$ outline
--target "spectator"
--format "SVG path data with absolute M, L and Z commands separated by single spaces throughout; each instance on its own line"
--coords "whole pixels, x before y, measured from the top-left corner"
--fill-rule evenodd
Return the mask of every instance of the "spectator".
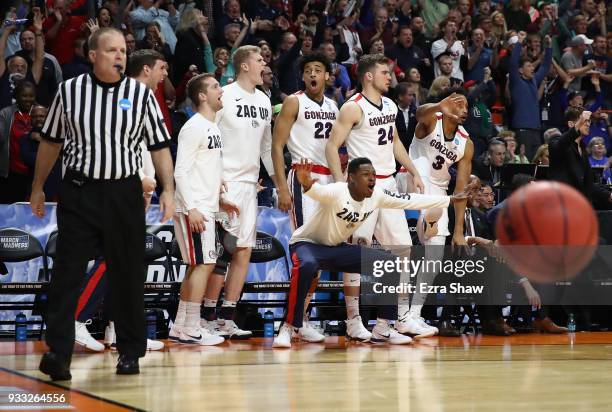
M 213 72 L 216 70 L 211 66 L 207 66 L 205 54 L 209 53 L 212 61 L 212 49 L 207 34 L 209 26 L 209 21 L 207 17 L 203 15 L 202 11 L 194 8 L 184 11 L 177 26 L 176 34 L 177 40 L 174 59 L 174 66 L 173 77 L 174 83 L 178 85 L 188 70 L 190 65 L 194 64 L 200 73 L 208 72 L 209 71 Z
M 594 137 L 588 142 L 587 149 L 589 163 L 591 167 L 606 167 L 603 177 L 605 182 L 610 182 L 610 171 L 608 163 L 608 158 L 606 155 L 606 148 L 604 140 L 602 137 L 598 136 Z
M 463 84 L 463 80 L 452 77 L 453 69 L 453 62 L 451 57 L 448 53 L 440 54 L 436 60 L 439 68 L 440 68 L 440 75 L 446 77 L 450 80 L 451 87 L 461 87 Z
M 44 52 L 41 78 L 37 82 L 37 100 L 40 104 L 49 105 L 57 89 L 57 87 L 62 80 L 62 69 L 54 56 Z M 36 57 L 36 50 L 35 33 L 30 30 L 25 30 L 21 32 L 20 38 L 21 50 L 15 54 L 25 59 L 29 67 L 33 67 L 33 62 Z
M 591 114 L 591 123 L 589 131 L 589 135 L 585 139 L 585 145 L 589 143 L 591 138 L 595 136 L 601 137 L 604 141 L 606 149 L 606 153 L 610 153 L 612 150 L 612 141 L 610 138 L 610 128 L 609 117 L 607 113 L 603 112 L 601 107 Z
M 80 37 L 75 42 L 74 58 L 70 62 L 63 66 L 63 76 L 65 80 L 69 79 L 88 72 L 92 69 L 88 59 L 86 57 L 85 49 L 87 41 L 87 38 Z
M 13 56 L 6 61 L 0 58 L 0 109 L 10 106 L 14 103 L 14 99 L 13 92 L 20 81 L 24 79 L 37 85 L 42 77 L 42 71 L 44 55 L 44 46 L 42 36 L 42 17 L 39 10 L 35 15 L 34 21 L 35 43 L 35 55 L 31 67 L 23 57 Z M 0 37 L 0 56 L 4 55 L 4 51 L 6 47 L 8 36 L 16 29 L 16 25 L 5 26 L 2 34 Z
M 583 66 L 583 58 L 587 49 L 587 45 L 591 45 L 594 41 L 583 35 L 576 35 L 571 42 L 571 50 L 564 53 L 561 59 L 561 65 L 568 75 L 574 76 L 575 78 L 570 84 L 568 88 L 569 91 L 581 91 L 581 79 L 584 75 L 595 67 L 595 61 L 590 59 L 588 60 L 587 64 Z
M 396 90 L 397 95 L 395 100 L 398 107 L 398 111 L 395 122 L 398 135 L 406 150 L 408 152 L 413 137 L 417 122 L 416 121 L 416 108 L 417 110 L 416 100 L 415 85 L 412 83 L 402 82 L 397 85 Z
M 20 154 L 20 140 L 31 132 L 31 122 L 30 115 L 31 109 L 35 102 L 35 95 L 36 89 L 34 84 L 24 80 L 18 84 L 15 90 L 16 104 L 6 107 L 0 111 L 0 187 L 0 203 L 7 203 L 22 202 L 27 200 L 28 190 L 32 182 L 28 167 L 23 161 Z
M 531 21 L 531 17 L 525 10 L 523 5 L 525 4 L 530 5 L 530 0 L 511 0 L 506 7 L 504 13 L 508 27 L 518 31 L 526 31 Z
M 543 135 L 544 141 L 545 144 L 549 144 L 548 143 L 552 137 L 562 136 L 561 135 L 561 133 L 559 129 L 557 128 L 550 128 L 545 131 Z
M 393 43 L 393 24 L 389 22 L 387 9 L 383 7 L 376 9 L 375 16 L 374 26 L 367 26 L 359 30 L 359 36 L 363 45 L 367 49 L 369 49 L 372 42 L 380 38 L 386 46 L 391 46 Z
M 111 12 L 109 8 L 103 6 L 103 7 L 99 8 L 97 13 L 96 16 L 96 24 L 97 24 L 99 28 L 113 27 L 115 26 L 113 21 Z
M 272 69 L 268 66 L 265 66 L 262 76 L 263 78 L 263 84 L 257 87 L 266 94 L 270 98 L 272 106 L 282 103 L 281 92 L 276 83 Z
M 507 30 L 507 26 L 505 18 L 502 12 L 496 11 L 491 14 L 492 23 L 492 27 L 491 31 L 497 38 L 499 43 L 505 39 L 506 34 Z
M 393 59 L 388 58 L 389 66 L 391 68 L 392 76 L 395 77 L 395 80 L 392 78 L 392 87 L 396 87 L 393 84 L 394 82 L 397 83 L 397 79 L 402 80 L 405 78 L 405 74 Z M 370 54 L 381 54 L 385 55 L 385 47 L 383 42 L 380 38 L 372 43 L 370 48 L 368 52 Z M 353 69 L 356 69 L 355 65 Z
M 411 21 L 409 26 L 412 32 L 413 44 L 417 46 L 421 51 L 425 52 L 431 50 L 431 39 L 426 36 L 424 32 L 425 28 L 423 18 L 419 16 L 415 16 Z M 399 37 L 399 30 L 398 35 Z M 400 30 L 402 26 L 401 25 Z
M 137 41 L 145 39 L 147 25 L 156 21 L 159 25 L 161 34 L 168 45 L 172 54 L 174 54 L 177 40 L 174 30 L 178 25 L 180 15 L 172 2 L 166 3 L 168 11 L 159 8 L 160 0 L 154 3 L 150 0 L 137 0 L 139 6 L 129 13 L 134 31 L 135 37 Z
M 465 75 L 465 80 L 472 80 L 478 82 L 483 82 L 485 76 L 484 71 L 486 67 L 493 69 L 497 66 L 497 61 L 496 54 L 489 48 L 485 47 L 485 32 L 481 29 L 475 29 L 472 33 L 472 45 L 468 47 L 467 53 L 468 55 L 468 60 L 467 69 Z
M 589 55 L 589 58 L 594 61 L 595 65 L 594 69 L 600 72 L 600 79 L 608 83 L 612 82 L 612 58 L 607 51 L 607 46 L 606 37 L 602 35 L 598 35 L 594 37 L 593 48 L 593 53 Z M 608 51 L 612 52 L 612 49 Z
M 420 69 L 424 66 L 431 66 L 430 62 L 426 57 L 421 49 L 413 43 L 413 39 L 412 30 L 408 27 L 402 27 L 399 31 L 398 39 L 397 43 L 385 48 L 387 53 L 387 57 L 397 62 L 402 71 L 406 71 L 414 67 Z
M 160 30 L 161 30 L 160 24 L 156 21 L 152 21 L 146 25 L 145 38 L 137 43 L 135 48 L 140 49 L 152 49 L 162 54 L 166 62 L 172 62 L 173 58 L 173 54 L 170 48 L 169 44 L 167 44 Z M 189 55 L 192 59 L 193 56 Z
M 460 66 L 460 59 L 465 53 L 465 52 L 462 42 L 456 37 L 457 29 L 456 23 L 449 20 L 445 20 L 439 25 L 443 33 L 443 37 L 432 44 L 431 54 L 435 60 L 441 53 L 446 53 L 453 59 L 453 68 L 452 77 L 464 80 L 463 72 Z M 434 73 L 436 77 L 440 75 L 440 69 L 436 60 L 434 63 Z
M 533 163 L 537 165 L 541 165 L 548 166 L 550 157 L 549 156 L 549 148 L 548 144 L 544 144 L 539 147 L 538 148 L 533 158 L 531 163 Z M 554 136 L 555 138 L 558 136 Z
M 485 150 L 490 139 L 494 133 L 491 112 L 489 108 L 495 102 L 496 94 L 495 83 L 491 76 L 491 69 L 487 67 L 484 70 L 484 81 L 476 86 L 474 81 L 469 81 L 465 83 L 464 87 L 469 90 L 467 98 L 468 102 L 468 117 L 464 125 L 470 136 L 474 144 L 474 157 L 476 157 Z
M 71 61 L 74 56 L 74 44 L 76 40 L 84 34 L 82 29 L 86 21 L 86 16 L 81 16 L 71 15 L 71 11 L 67 0 L 54 0 L 53 15 L 47 17 L 44 22 L 45 37 L 47 41 L 47 47 L 51 54 L 54 55 L 61 66 Z
M 450 79 L 445 76 L 439 76 L 433 81 L 428 93 L 427 98 L 428 101 L 432 101 L 438 95 L 451 87 Z
M 136 41 L 134 35 L 129 32 L 124 35 L 126 43 L 126 55 L 130 55 L 132 53 L 136 50 Z
M 511 125 L 515 132 L 519 146 L 525 144 L 525 153 L 528 158 L 533 157 L 537 148 L 542 142 L 540 127 L 541 129 L 540 111 L 538 95 L 538 89 L 545 76 L 549 72 L 552 58 L 551 39 L 547 35 L 545 39 L 545 59 L 535 74 L 533 64 L 527 59 L 521 59 L 522 43 L 525 37 L 525 33 L 520 33 L 518 42 L 514 47 L 511 54 L 509 65 L 509 86 L 512 103 L 512 116 Z
M 417 107 L 424 103 L 427 99 L 428 93 L 428 89 L 422 87 L 420 71 L 416 68 L 412 68 L 407 71 L 405 78 L 407 79 L 407 82 L 412 84 L 414 88 L 416 97 L 416 103 Z M 449 86 L 450 88 L 450 81 Z
M 541 43 L 541 37 L 537 34 L 534 33 L 527 36 L 527 47 L 524 52 L 526 57 L 530 59 L 536 68 L 540 65 L 543 59 Z
M 492 186 L 496 187 L 499 185 L 501 177 L 501 168 L 504 163 L 506 150 L 506 146 L 503 140 L 492 139 L 489 143 L 486 153 L 481 158 L 473 160 L 473 174 L 480 178 L 481 180 L 485 180 L 491 182 Z
M 476 1 L 477 9 L 477 14 L 479 18 L 480 19 L 481 19 L 486 16 L 490 16 L 491 12 L 491 1 L 489 0 L 478 0 Z
M 281 43 L 279 47 L 279 56 L 275 61 L 275 65 L 279 78 L 279 87 L 282 92 L 288 95 L 300 90 L 300 85 L 298 61 L 300 55 L 301 43 L 292 32 L 285 32 L 282 37 Z
M 511 164 L 526 164 L 530 163 L 529 159 L 525 155 L 524 150 L 524 146 L 519 147 L 519 154 L 516 154 L 517 144 L 514 131 L 508 130 L 504 130 L 499 133 L 499 137 L 506 143 L 507 150 L 506 151 L 506 155 L 504 163 Z
M 216 0 L 212 3 L 215 5 L 215 26 L 216 30 L 215 35 L 215 39 L 222 39 L 224 36 L 224 31 L 226 26 L 231 23 L 242 25 L 242 14 L 240 2 L 237 0 L 230 0 L 226 1 L 222 11 L 216 6 L 221 4 L 221 1 Z
M 336 63 L 336 48 L 331 42 L 327 42 L 322 44 L 320 48 L 322 53 L 329 59 L 332 65 L 332 73 L 329 75 L 333 75 L 335 79 L 334 87 L 340 87 L 343 96 L 351 86 L 350 78 L 346 69 L 343 65 Z
M 440 24 L 448 15 L 449 9 L 448 5 L 438 0 L 419 0 L 418 2 L 421 8 L 421 17 L 425 20 L 426 34 L 430 37 L 434 37 L 435 33 L 435 29 L 436 25 Z
M 29 134 L 23 136 L 20 140 L 20 154 L 23 162 L 28 168 L 30 176 L 34 174 L 36 158 L 39 144 L 42 138 L 40 132 L 44 122 L 47 112 L 47 108 L 43 106 L 37 105 L 32 107 L 31 112 L 32 129 Z M 61 161 L 59 158 L 44 185 L 45 198 L 49 201 L 58 201 L 57 195 L 61 178 Z

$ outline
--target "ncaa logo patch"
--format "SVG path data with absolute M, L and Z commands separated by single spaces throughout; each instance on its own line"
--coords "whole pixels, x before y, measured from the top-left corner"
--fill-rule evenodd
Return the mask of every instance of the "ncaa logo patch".
M 126 98 L 124 98 L 119 101 L 119 106 L 122 110 L 126 111 L 132 108 L 132 103 Z
M 459 139 L 456 137 L 455 136 L 454 142 L 457 146 L 459 143 Z

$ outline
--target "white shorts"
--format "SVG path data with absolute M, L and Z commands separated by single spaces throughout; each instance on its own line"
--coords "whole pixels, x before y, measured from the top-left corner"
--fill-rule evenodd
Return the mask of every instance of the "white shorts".
M 409 175 L 407 171 L 402 167 L 395 177 L 396 182 L 398 191 L 400 193 L 409 193 L 407 181 Z
M 364 242 L 369 245 L 374 235 L 379 243 L 384 246 L 407 246 L 412 245 L 412 241 L 405 213 L 403 209 L 381 209 L 377 208 L 372 213 L 360 227 L 356 230 L 352 236 L 352 243 L 357 243 Z M 398 192 L 397 184 L 393 177 L 389 177 L 382 179 L 377 179 L 376 184 L 378 187 L 394 192 Z
M 182 260 L 190 266 L 201 264 L 214 264 L 217 260 L 217 248 L 216 239 L 215 216 L 213 213 L 202 213 L 207 221 L 205 223 L 205 230 L 201 233 L 191 232 L 188 215 L 176 212 L 173 217 L 174 230 L 176 239 L 181 252 Z
M 443 208 L 441 217 L 438 221 L 438 231 L 437 236 L 446 236 L 450 235 L 448 227 L 449 221 L 447 208 Z M 447 190 L 437 185 L 431 183 L 427 177 L 422 177 L 423 182 L 425 186 L 425 194 L 432 195 L 447 195 Z M 423 209 L 421 212 L 421 216 L 423 216 L 427 209 Z
M 227 192 L 222 195 L 224 199 L 238 206 L 240 214 L 236 217 L 231 218 L 223 227 L 231 234 L 237 238 L 236 247 L 252 247 L 256 246 L 256 229 L 258 210 L 258 205 L 256 184 L 248 182 L 234 182 L 226 182 Z
M 292 201 L 292 209 L 290 212 L 290 220 L 292 231 L 294 231 L 310 220 L 318 206 L 319 202 L 304 194 L 303 189 L 296 177 L 293 169 L 288 173 L 287 181 L 291 195 Z M 324 174 L 314 173 L 310 172 L 313 179 L 317 179 L 318 183 L 323 185 L 333 183 L 333 177 L 329 174 Z

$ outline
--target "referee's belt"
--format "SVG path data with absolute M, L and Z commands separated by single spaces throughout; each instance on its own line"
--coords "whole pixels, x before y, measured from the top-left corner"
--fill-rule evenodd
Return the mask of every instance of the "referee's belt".
M 330 169 L 324 166 L 320 165 L 313 165 L 311 171 L 318 174 L 325 175 L 331 175 L 331 173 Z M 297 165 L 298 164 L 294 164 L 290 167 L 294 170 L 296 169 Z
M 86 183 L 111 182 L 117 182 L 124 181 L 133 178 L 138 175 L 133 175 L 118 179 L 94 179 L 83 174 L 83 173 L 76 171 L 72 169 L 66 169 L 63 179 L 77 186 L 82 186 Z

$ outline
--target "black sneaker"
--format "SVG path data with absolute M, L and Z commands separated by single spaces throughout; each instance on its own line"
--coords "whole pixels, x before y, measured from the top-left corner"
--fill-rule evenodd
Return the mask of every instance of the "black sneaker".
M 71 380 L 70 365 L 70 361 L 65 359 L 58 355 L 52 352 L 48 352 L 43 355 L 39 367 L 39 369 L 41 372 L 50 376 L 52 381 L 56 381 Z
M 135 358 L 124 355 L 120 355 L 117 366 L 116 373 L 119 375 L 126 375 L 139 374 L 139 362 L 138 358 Z

